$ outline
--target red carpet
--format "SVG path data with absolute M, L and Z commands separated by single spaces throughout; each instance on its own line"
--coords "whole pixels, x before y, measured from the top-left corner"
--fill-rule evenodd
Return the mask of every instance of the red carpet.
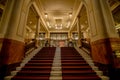
M 18 72 L 17 75 L 12 78 L 12 80 L 49 80 L 51 69 L 52 65 L 55 52 L 56 47 L 55 49 L 55 47 L 46 47 L 42 48 L 39 52 L 40 53 L 38 53 L 24 66 L 21 71 Z
M 62 61 L 61 59 L 62 65 L 62 77 L 63 79 L 61 80 L 101 80 L 92 69 L 88 64 L 82 57 L 83 56 L 80 56 L 78 52 L 72 47 L 62 47 L 61 50 L 61 57 Z
M 76 50 L 72 47 L 62 47 L 61 50 L 61 56 L 62 72 L 62 80 L 101 80 L 101 78 L 96 75 L 96 74 L 89 65 Z M 50 76 L 51 69 L 53 61 L 53 60 L 55 53 L 55 49 L 57 48 L 51 47 L 45 47 L 39 51 L 26 65 L 22 68 L 22 70 L 17 73 L 18 74 L 11 79 L 13 80 L 49 80 Z

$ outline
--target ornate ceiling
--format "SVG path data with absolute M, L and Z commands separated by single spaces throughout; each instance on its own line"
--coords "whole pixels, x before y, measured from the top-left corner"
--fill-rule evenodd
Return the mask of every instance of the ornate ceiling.
M 78 10 L 80 6 L 81 0 L 35 0 L 36 3 L 40 11 L 41 15 L 40 17 L 41 17 L 44 22 L 40 24 L 41 28 L 40 27 L 40 31 L 45 32 L 47 31 L 52 32 L 67 32 L 71 29 L 73 31 L 77 31 L 77 27 L 72 27 L 77 25 L 75 23 L 73 26 L 73 24 L 75 21 L 76 16 L 78 12 Z M 111 11 L 113 15 L 114 20 L 116 25 L 120 24 L 120 0 L 109 0 L 110 8 L 111 6 Z M 35 12 L 34 8 L 31 7 L 28 15 L 27 25 L 31 31 L 35 31 L 35 26 L 37 22 L 37 18 L 35 17 L 39 15 Z M 81 22 L 80 22 L 83 27 L 83 31 L 84 30 L 88 27 L 87 16 L 86 10 L 84 6 L 81 9 L 80 13 L 78 14 L 81 16 L 80 19 Z M 5 4 L 7 0 L 0 0 L 0 13 L 1 15 L 4 9 Z M 47 14 L 47 18 L 46 16 Z
M 109 0 L 109 2 L 113 16 L 113 17 L 115 21 L 116 26 L 118 24 L 120 24 L 120 0 Z
M 38 5 L 40 9 L 41 14 L 42 12 L 42 17 L 45 22 L 45 24 L 48 26 L 46 26 L 50 32 L 68 32 L 71 26 L 71 24 L 72 24 L 75 17 L 78 9 L 80 5 L 80 0 L 38 0 L 38 3 L 41 5 Z

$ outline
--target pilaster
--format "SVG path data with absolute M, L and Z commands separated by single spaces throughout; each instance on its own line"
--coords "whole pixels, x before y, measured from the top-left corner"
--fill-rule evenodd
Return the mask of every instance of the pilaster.
M 24 39 L 25 29 L 27 14 L 26 14 L 28 10 L 25 11 L 24 9 L 28 9 L 26 8 L 28 4 L 24 4 L 24 0 L 8 0 L 6 6 L 5 10 L 2 17 L 0 27 L 0 43 L 2 43 L 0 54 L 0 70 L 3 70 L 1 71 L 0 72 L 0 76 L 1 74 L 0 78 L 1 80 L 1 76 L 3 77 L 9 73 L 10 73 L 11 70 L 21 62 L 24 57 Z M 12 64 L 12 68 L 11 66 Z
M 40 25 L 40 17 L 38 16 L 36 16 L 37 18 L 36 31 L 35 38 L 35 42 L 36 40 L 35 45 L 37 47 L 39 47 L 39 37 Z
M 77 42 L 79 47 L 83 46 L 82 45 L 81 40 L 81 29 L 80 20 L 80 16 L 78 16 L 77 19 L 77 26 L 78 38 L 78 42 Z

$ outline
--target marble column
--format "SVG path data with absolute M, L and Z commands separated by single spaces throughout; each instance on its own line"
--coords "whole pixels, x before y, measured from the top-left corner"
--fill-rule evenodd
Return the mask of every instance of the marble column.
M 78 42 L 77 42 L 79 47 L 83 46 L 82 45 L 81 40 L 81 29 L 80 20 L 80 16 L 78 16 L 77 19 L 77 26 L 78 38 Z
M 9 73 L 11 69 L 14 69 L 16 65 L 17 65 L 21 62 L 24 57 L 24 36 L 25 28 L 24 28 L 26 23 L 27 17 L 27 13 L 26 15 L 27 11 L 26 13 L 27 10 L 23 10 L 27 8 L 24 7 L 28 4 L 24 4 L 24 0 L 7 0 L 6 8 L 5 9 L 1 20 L 0 29 L 0 39 L 2 39 L 2 45 L 0 53 L 0 70 L 3 70 L 1 71 L 0 71 L 0 75 L 4 76 Z M 29 3 L 29 0 L 28 1 Z
M 102 68 L 99 68 L 105 70 L 105 68 L 110 69 L 112 67 L 116 67 L 114 68 L 120 67 L 120 61 L 116 66 L 117 59 L 116 61 L 114 51 L 119 50 L 119 45 L 117 44 L 120 44 L 120 40 L 117 33 L 115 29 L 115 26 L 111 11 L 110 12 L 110 7 L 107 1 L 109 0 L 85 0 L 87 5 L 86 8 L 87 8 L 88 18 L 91 34 L 90 40 L 91 40 L 92 53 L 92 57 L 94 62 Z M 110 70 L 106 71 L 109 72 L 109 71 Z
M 68 39 L 72 39 L 71 32 L 70 30 L 68 33 Z
M 50 39 L 50 32 L 48 30 L 47 34 L 47 38 Z
M 37 47 L 41 46 L 39 44 L 40 39 L 39 41 L 39 38 L 40 26 L 40 17 L 38 16 L 36 16 L 37 18 L 36 30 L 35 37 L 35 46 Z

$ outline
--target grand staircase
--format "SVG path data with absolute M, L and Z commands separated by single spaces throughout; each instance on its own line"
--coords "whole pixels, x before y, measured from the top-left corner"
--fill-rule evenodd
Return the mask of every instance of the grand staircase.
M 62 48 L 56 47 L 58 48 L 52 47 L 43 47 L 42 49 L 35 54 L 33 54 L 29 56 L 31 58 L 25 58 L 27 59 L 22 62 L 24 63 L 21 63 L 20 67 L 17 67 L 16 70 L 11 72 L 11 76 L 9 76 L 5 77 L 5 80 L 109 80 L 109 78 L 105 77 L 100 72 L 100 76 L 95 70 L 99 70 L 95 67 L 92 68 L 84 58 L 79 53 L 74 47 L 60 47 Z

